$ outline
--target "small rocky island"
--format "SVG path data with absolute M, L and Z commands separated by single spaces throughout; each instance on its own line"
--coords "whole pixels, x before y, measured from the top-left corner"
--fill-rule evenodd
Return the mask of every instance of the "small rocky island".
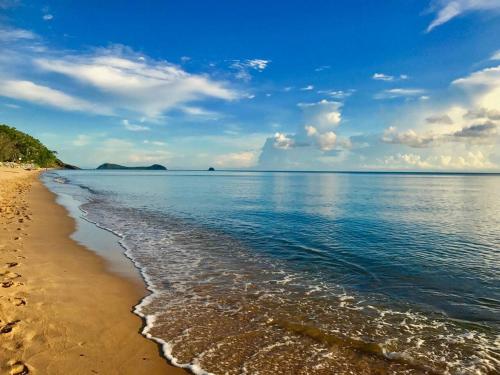
M 150 166 L 141 166 L 131 167 L 110 163 L 105 163 L 95 168 L 98 170 L 167 170 L 167 169 L 164 165 L 154 164 Z
M 216 170 L 212 167 L 210 167 L 209 166 L 208 171 L 214 171 Z

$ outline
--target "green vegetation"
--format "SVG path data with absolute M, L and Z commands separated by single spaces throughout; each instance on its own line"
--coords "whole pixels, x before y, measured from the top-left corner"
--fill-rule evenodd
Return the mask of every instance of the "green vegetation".
M 61 167 L 65 165 L 57 157 L 55 151 L 51 151 L 38 140 L 29 135 L 9 126 L 0 124 L 0 162 L 12 162 L 33 163 L 41 167 Z
M 99 170 L 152 170 L 167 170 L 167 168 L 163 166 L 158 164 L 154 164 L 150 166 L 129 167 L 116 164 L 109 163 L 105 163 L 96 168 Z

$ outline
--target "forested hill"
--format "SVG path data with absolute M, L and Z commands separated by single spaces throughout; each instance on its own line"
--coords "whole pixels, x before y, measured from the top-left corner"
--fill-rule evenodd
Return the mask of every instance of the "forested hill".
M 64 167 L 64 164 L 57 157 L 55 151 L 51 151 L 38 140 L 27 134 L 7 125 L 0 124 L 0 162 L 12 162 L 33 163 L 41 167 Z

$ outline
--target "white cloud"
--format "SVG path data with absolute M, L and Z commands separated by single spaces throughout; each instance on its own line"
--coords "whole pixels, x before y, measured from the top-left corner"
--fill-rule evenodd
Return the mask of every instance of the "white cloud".
M 223 83 L 212 80 L 206 76 L 187 73 L 179 67 L 162 61 L 138 60 L 136 56 L 128 55 L 119 49 L 99 50 L 96 54 L 88 55 L 65 56 L 61 58 L 39 58 L 35 60 L 37 67 L 45 71 L 59 74 L 96 89 L 108 100 L 118 107 L 154 118 L 162 114 L 192 101 L 208 98 L 214 98 L 224 100 L 231 100 L 237 98 L 237 93 L 229 88 Z
M 497 110 L 500 110 L 500 65 L 498 66 L 484 69 L 473 73 L 466 77 L 458 79 L 452 82 L 452 84 L 461 88 L 471 95 L 473 101 L 476 107 L 481 108 Z
M 29 30 L 13 28 L 6 28 L 0 27 L 0 42 L 14 42 L 20 40 L 32 40 L 37 39 L 37 35 L 30 31 Z
M 267 139 L 266 144 L 272 141 L 272 148 L 277 149 L 288 150 L 301 148 L 302 149 L 314 147 L 318 151 L 325 152 L 334 150 L 338 145 L 336 132 L 332 131 L 340 124 L 342 117 L 340 111 L 342 103 L 324 100 L 312 103 L 299 103 L 298 106 L 303 110 L 305 119 L 307 124 L 301 128 L 294 134 L 287 134 L 280 132 L 275 133 L 273 137 Z M 267 158 L 266 153 L 274 153 L 269 148 L 264 147 L 261 157 L 262 161 Z M 347 143 L 342 142 L 342 147 Z
M 431 170 L 466 170 L 487 169 L 491 169 L 495 168 L 495 164 L 490 161 L 481 151 L 470 151 L 461 156 L 442 154 L 444 155 L 435 155 L 424 157 L 418 154 L 408 153 L 410 154 L 398 154 L 385 157 L 382 161 L 383 168 L 393 170 L 413 170 L 418 169 Z M 379 165 L 374 167 L 378 169 L 382 166 Z
M 247 60 L 247 62 L 248 66 L 259 71 L 261 71 L 265 70 L 270 62 L 270 60 L 258 59 L 254 59 L 250 60 Z
M 496 0 L 434 0 L 429 11 L 435 14 L 435 18 L 429 25 L 426 31 L 429 32 L 435 28 L 453 19 L 462 14 L 474 11 L 500 11 L 500 1 Z
M 321 151 L 329 151 L 334 149 L 336 144 L 337 137 L 335 133 L 333 131 L 329 131 L 318 135 L 316 139 L 318 143 L 318 145 Z
M 432 134 L 429 134 L 422 136 L 418 134 L 412 129 L 399 133 L 396 128 L 392 126 L 385 130 L 382 137 L 382 141 L 388 143 L 399 144 L 403 144 L 412 147 L 417 148 L 428 147 L 438 138 Z
M 150 128 L 146 126 L 134 124 L 132 124 L 126 119 L 122 120 L 122 122 L 125 129 L 135 132 L 146 131 L 150 130 Z
M 451 132 L 440 133 L 430 132 L 419 134 L 412 129 L 399 133 L 395 127 L 390 127 L 383 132 L 382 141 L 386 143 L 399 144 L 405 145 L 414 148 L 421 148 L 434 147 L 444 143 L 455 142 L 459 142 L 471 144 L 493 144 L 497 143 L 498 127 L 493 121 L 488 121 L 481 123 L 470 124 Z
M 186 105 L 179 108 L 185 113 L 192 116 L 204 117 L 214 119 L 218 118 L 221 115 L 216 112 L 207 110 L 203 108 L 198 107 L 196 106 Z
M 490 58 L 490 60 L 500 60 L 500 50 L 499 50 L 495 52 Z
M 260 72 L 264 71 L 267 67 L 271 61 L 263 59 L 249 59 L 245 60 L 234 60 L 232 64 L 231 63 L 231 68 L 236 69 L 236 78 L 240 79 L 244 81 L 250 81 L 252 77 L 250 71 L 254 70 Z
M 421 95 L 425 93 L 425 89 L 414 88 L 396 88 L 384 90 L 376 94 L 373 98 L 381 100 L 384 99 L 407 98 L 410 98 L 420 96 L 422 100 L 425 98 Z
M 308 137 L 311 137 L 317 134 L 318 132 L 316 128 L 314 126 L 310 125 L 306 125 L 305 128 L 306 133 Z
M 257 153 L 254 151 L 244 151 L 240 152 L 230 153 L 218 155 L 214 158 L 214 162 L 215 166 L 222 168 L 247 168 L 251 167 L 255 165 L 257 161 Z
M 314 89 L 314 86 L 312 85 L 308 85 L 306 86 L 301 88 L 300 90 L 305 91 L 310 91 Z
M 372 79 L 377 80 L 388 81 L 392 81 L 394 80 L 394 76 L 390 75 L 387 75 L 383 73 L 374 73 L 374 76 L 373 74 Z
M 42 18 L 42 19 L 46 21 L 50 21 L 54 18 L 52 14 L 44 14 Z
M 14 99 L 26 101 L 41 105 L 45 105 L 65 110 L 74 111 L 81 111 L 99 114 L 111 114 L 110 110 L 104 107 L 96 105 L 82 99 L 77 98 L 46 86 L 39 85 L 31 81 L 11 80 L 0 80 L 0 95 Z
M 285 133 L 277 132 L 274 136 L 274 147 L 276 148 L 283 149 L 287 149 L 292 148 L 295 144 L 295 142 L 293 138 L 284 134 Z
M 334 101 L 329 101 L 324 99 L 320 101 L 312 103 L 299 103 L 298 106 L 303 109 L 307 124 L 310 124 L 317 128 L 321 132 L 331 130 L 339 125 L 342 119 L 340 110 L 342 106 L 342 103 Z
M 320 66 L 316 68 L 315 69 L 316 72 L 320 72 L 331 68 L 331 66 L 329 65 L 323 65 L 321 66 Z
M 395 76 L 382 73 L 374 73 L 372 77 L 372 79 L 376 80 L 385 81 L 405 80 L 409 78 L 410 77 L 406 74 L 402 74 L 397 77 Z
M 345 91 L 343 90 L 320 90 L 316 93 L 326 95 L 335 99 L 339 99 L 340 100 L 345 99 L 349 97 L 355 93 L 357 91 L 354 89 L 350 89 Z

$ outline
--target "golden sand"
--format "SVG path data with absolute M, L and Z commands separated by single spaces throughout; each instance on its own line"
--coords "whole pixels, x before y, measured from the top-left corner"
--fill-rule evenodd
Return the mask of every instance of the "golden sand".
M 129 280 L 109 272 L 103 259 L 68 237 L 74 232 L 75 224 L 64 209 L 56 203 L 54 195 L 46 189 L 38 179 L 38 172 L 7 168 L 0 168 L 0 374 L 186 374 L 183 370 L 170 366 L 161 356 L 157 345 L 141 336 L 142 321 L 130 311 L 146 292 L 141 280 Z

